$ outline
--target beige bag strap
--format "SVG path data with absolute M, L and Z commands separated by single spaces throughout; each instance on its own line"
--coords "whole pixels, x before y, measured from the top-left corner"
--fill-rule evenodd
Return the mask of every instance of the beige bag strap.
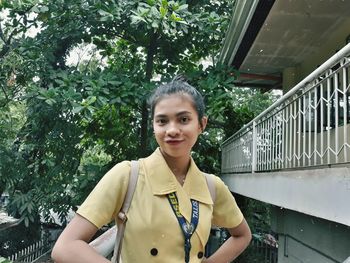
M 205 175 L 208 187 L 213 203 L 215 203 L 216 197 L 216 193 L 215 178 L 212 176 L 206 173 L 202 173 Z
M 119 213 L 118 212 L 118 217 L 121 221 L 121 223 L 118 223 L 116 240 L 112 260 L 113 263 L 118 263 L 120 262 L 120 258 L 122 246 L 122 244 L 127 218 L 127 213 L 129 209 L 135 190 L 139 172 L 139 162 L 137 161 L 131 161 L 131 169 L 128 187 L 125 197 L 123 205 Z

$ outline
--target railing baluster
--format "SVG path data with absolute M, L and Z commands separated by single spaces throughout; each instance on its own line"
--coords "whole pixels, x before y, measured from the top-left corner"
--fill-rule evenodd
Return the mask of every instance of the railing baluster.
M 289 104 L 288 109 L 288 137 L 289 145 L 288 164 L 288 168 L 291 168 L 292 166 L 292 159 L 293 139 L 292 135 L 293 133 L 293 126 L 292 119 L 293 109 L 292 111 L 293 104 Z
M 297 109 L 296 100 L 295 100 L 292 105 L 293 105 L 293 134 L 291 140 L 292 138 L 293 144 L 293 166 L 294 168 L 297 162 L 296 158 L 297 150 L 296 152 L 296 147 L 297 139 L 296 141 L 297 135 L 297 129 L 296 125 L 297 121 L 296 119 L 297 113 Z
M 278 133 L 278 128 L 277 115 L 273 115 L 272 118 L 272 122 L 273 136 L 272 156 L 272 170 L 275 170 L 277 167 L 277 151 L 278 143 L 277 139 Z
M 348 122 L 347 124 L 348 114 L 347 110 L 348 108 L 347 89 L 347 68 L 345 67 L 344 66 L 346 62 L 346 59 L 344 59 L 341 63 L 342 67 L 343 66 L 342 70 L 342 74 L 343 96 L 343 134 L 344 132 L 343 141 L 344 139 L 343 148 L 344 162 L 347 162 L 348 160 L 347 156 L 348 146 L 347 134 Z
M 266 138 L 265 121 L 266 120 L 262 121 L 262 134 L 261 132 L 262 138 L 262 154 L 263 152 L 262 161 L 262 169 L 263 171 L 266 170 Z
M 253 174 L 256 170 L 257 160 L 257 135 L 256 126 L 256 122 L 253 122 L 252 139 L 252 167 L 251 169 Z
M 257 168 L 259 172 L 261 169 L 261 125 L 259 124 L 257 124 L 257 139 L 256 137 L 257 145 L 256 147 L 257 151 Z
M 324 162 L 324 101 L 323 94 L 324 96 L 323 85 L 323 80 L 320 84 L 320 122 L 320 160 L 320 162 L 321 166 Z
M 327 83 L 327 99 L 328 103 L 327 108 L 327 164 L 329 164 L 331 163 L 330 156 L 331 150 L 330 152 L 331 147 L 330 140 L 331 120 L 331 104 L 332 106 L 331 99 L 331 79 L 330 81 L 331 70 L 329 70 L 327 76 L 328 74 Z
M 286 108 L 284 107 L 282 110 L 282 129 L 281 133 L 282 137 L 282 149 L 281 153 L 282 153 L 281 165 L 281 169 L 285 168 L 285 159 L 286 153 L 285 155 L 286 148 L 285 150 L 286 140 L 286 136 L 285 131 L 287 130 L 286 128 L 285 117 L 286 113 L 285 115 Z
M 298 141 L 298 152 L 297 154 L 298 158 L 297 167 L 299 167 L 301 166 L 300 162 L 301 158 L 301 139 L 302 129 L 301 125 L 302 115 L 301 111 L 302 111 L 301 105 L 302 107 L 301 98 L 300 96 L 298 99 L 298 116 L 297 114 L 298 122 L 298 127 L 297 132 L 298 130 L 298 137 L 297 135 Z
M 314 143 L 313 145 L 314 151 L 313 149 L 314 159 L 313 157 L 314 162 L 313 165 L 316 165 L 317 163 L 318 150 L 317 149 L 317 118 L 318 116 L 317 111 L 318 97 L 317 88 L 318 86 L 317 81 L 315 81 L 314 96 L 313 110 L 314 114 L 313 121 L 314 119 L 314 124 L 313 139 Z
M 307 165 L 306 164 L 306 146 L 307 130 L 306 121 L 307 117 L 306 106 L 306 96 L 304 93 L 303 98 L 303 166 Z
M 273 133 L 272 122 L 272 118 L 269 118 L 268 121 L 268 153 L 268 170 L 272 170 L 272 159 L 273 141 Z
M 312 112 L 311 103 L 311 93 L 309 90 L 308 95 L 308 103 L 307 107 L 308 111 L 308 152 L 307 150 L 308 163 L 309 167 L 311 164 L 311 136 L 312 130 L 311 132 L 312 123 L 312 119 L 311 110 Z
M 335 73 L 334 76 L 334 91 L 335 99 L 334 97 L 335 105 L 334 103 L 335 109 L 335 150 L 334 150 L 336 154 L 335 155 L 335 162 L 338 163 L 339 152 L 339 133 L 338 135 L 339 129 L 339 100 L 338 87 L 339 89 L 338 82 L 338 73 Z

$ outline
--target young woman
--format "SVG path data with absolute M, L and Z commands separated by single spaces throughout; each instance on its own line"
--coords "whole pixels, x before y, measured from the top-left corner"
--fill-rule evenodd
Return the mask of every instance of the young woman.
M 150 101 L 154 134 L 159 147 L 153 154 L 146 158 L 140 160 L 139 177 L 128 215 L 122 250 L 122 263 L 137 263 L 158 262 L 175 263 L 188 262 L 223 263 L 229 262 L 238 256 L 248 245 L 251 239 L 250 229 L 230 192 L 221 179 L 212 175 L 215 182 L 216 194 L 215 203 L 213 203 L 205 177 L 197 167 L 191 156 L 191 151 L 199 136 L 205 129 L 207 122 L 207 118 L 204 114 L 204 105 L 203 98 L 197 90 L 182 80 L 175 80 L 167 84 L 160 86 L 154 93 Z M 56 243 L 52 253 L 53 259 L 57 262 L 110 262 L 105 258 L 99 255 L 87 244 L 100 227 L 112 221 L 116 216 L 121 208 L 127 189 L 130 171 L 130 162 L 125 161 L 116 165 L 104 176 L 79 209 L 76 215 L 63 232 Z M 210 258 L 204 258 L 204 251 L 212 225 L 227 228 L 231 236 Z M 188 231 L 186 236 L 180 226 L 183 221 L 193 231 Z

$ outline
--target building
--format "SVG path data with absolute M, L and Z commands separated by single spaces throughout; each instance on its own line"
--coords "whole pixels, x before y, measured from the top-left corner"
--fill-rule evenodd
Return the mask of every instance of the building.
M 232 192 L 273 205 L 273 229 L 278 235 L 278 262 L 340 263 L 350 259 L 350 70 L 350 1 L 323 0 L 240 0 L 236 2 L 220 56 L 220 62 L 231 66 L 241 73 L 235 84 L 240 86 L 257 87 L 265 90 L 282 89 L 284 93 L 283 97 L 228 139 L 222 144 L 222 175 Z

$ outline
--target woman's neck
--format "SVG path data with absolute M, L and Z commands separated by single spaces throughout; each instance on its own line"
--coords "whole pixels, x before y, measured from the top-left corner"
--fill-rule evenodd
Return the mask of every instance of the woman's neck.
M 190 159 L 191 161 L 190 155 L 185 156 L 177 158 L 172 157 L 168 155 L 161 150 L 161 152 L 168 166 L 176 177 L 182 178 L 182 180 L 184 180 L 190 165 Z

